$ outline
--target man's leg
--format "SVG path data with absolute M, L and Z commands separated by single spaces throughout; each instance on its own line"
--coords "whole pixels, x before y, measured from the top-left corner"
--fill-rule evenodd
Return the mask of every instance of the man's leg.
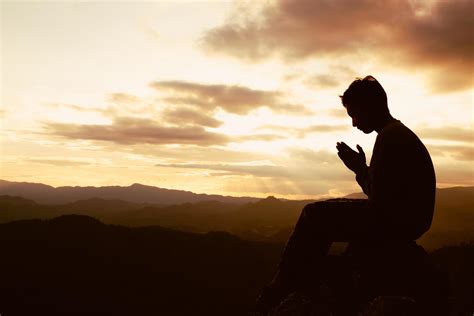
M 357 239 L 365 239 L 371 232 L 373 217 L 370 213 L 367 200 L 334 199 L 326 201 L 309 204 L 303 209 L 294 230 L 287 243 L 280 262 L 277 273 L 273 281 L 264 291 L 259 301 L 263 308 L 276 304 L 289 293 L 295 291 L 304 291 L 313 286 L 322 272 L 321 268 L 332 242 L 339 241 L 347 241 Z

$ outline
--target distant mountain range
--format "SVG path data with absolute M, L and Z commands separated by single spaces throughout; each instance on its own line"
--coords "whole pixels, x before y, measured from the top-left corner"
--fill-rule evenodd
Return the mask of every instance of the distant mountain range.
M 67 187 L 55 188 L 41 184 L 19 183 L 0 181 L 0 223 L 23 219 L 48 218 L 68 214 L 77 214 L 91 216 L 109 224 L 133 226 L 144 226 L 157 225 L 192 232 L 225 231 L 235 234 L 245 239 L 262 241 L 285 242 L 292 230 L 303 207 L 315 200 L 282 200 L 271 197 L 265 199 L 224 197 L 215 195 L 200 195 L 189 192 L 163 189 L 139 185 L 133 185 L 129 187 L 107 187 L 97 188 Z M 419 240 L 423 245 L 432 248 L 448 244 L 474 240 L 474 186 L 437 189 L 436 209 L 431 229 Z M 346 197 L 355 198 L 364 198 L 363 193 L 355 193 Z M 166 192 L 170 192 L 171 198 L 166 197 Z M 60 197 L 55 197 L 56 192 Z M 175 205 L 169 205 L 174 201 Z M 157 197 L 153 196 L 156 191 Z
M 80 200 L 85 200 L 93 198 L 98 198 L 110 200 L 118 199 L 129 202 L 168 205 L 187 203 L 194 203 L 204 201 L 217 201 L 227 203 L 241 204 L 258 201 L 258 198 L 248 197 L 236 197 L 216 195 L 198 194 L 187 191 L 166 189 L 134 183 L 132 186 L 109 186 L 99 187 L 87 186 L 89 187 L 71 186 L 54 187 L 47 185 L 38 183 L 14 182 L 0 180 L 0 195 L 4 195 L 19 196 L 43 204 L 60 204 L 71 203 Z
M 48 218 L 69 214 L 87 215 L 98 219 L 106 223 L 133 226 L 143 226 L 158 225 L 193 232 L 206 232 L 215 230 L 231 232 L 240 235 L 245 235 L 247 239 L 260 240 L 277 233 L 281 228 L 290 226 L 295 223 L 302 208 L 311 201 L 297 201 L 279 200 L 272 197 L 244 204 L 225 203 L 217 201 L 205 201 L 193 203 L 185 203 L 174 205 L 139 204 L 120 200 L 106 200 L 99 198 L 94 198 L 56 205 L 50 205 L 40 204 L 22 197 L 4 195 L 0 195 L 0 223 L 23 219 Z

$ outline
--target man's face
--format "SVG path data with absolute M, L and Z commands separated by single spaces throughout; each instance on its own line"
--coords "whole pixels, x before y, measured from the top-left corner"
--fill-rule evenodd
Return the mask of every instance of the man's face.
M 359 106 L 355 106 L 347 105 L 346 108 L 348 114 L 352 119 L 352 125 L 360 130 L 366 134 L 368 134 L 375 130 L 374 129 L 371 118 L 368 111 L 364 111 L 363 107 Z

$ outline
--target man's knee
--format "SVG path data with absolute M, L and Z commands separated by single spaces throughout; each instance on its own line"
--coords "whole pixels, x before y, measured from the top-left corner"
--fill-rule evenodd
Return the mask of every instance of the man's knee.
M 319 218 L 323 218 L 326 212 L 326 208 L 324 204 L 324 201 L 318 201 L 320 202 L 316 202 L 308 204 L 303 208 L 301 215 L 302 217 L 310 219 Z

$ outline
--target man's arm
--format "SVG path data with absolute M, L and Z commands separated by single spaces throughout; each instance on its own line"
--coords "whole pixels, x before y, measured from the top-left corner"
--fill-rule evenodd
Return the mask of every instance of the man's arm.
M 356 174 L 356 180 L 361 187 L 364 193 L 368 196 L 370 195 L 370 188 L 369 171 L 368 173 L 369 167 L 366 166 L 361 172 L 357 173 Z

